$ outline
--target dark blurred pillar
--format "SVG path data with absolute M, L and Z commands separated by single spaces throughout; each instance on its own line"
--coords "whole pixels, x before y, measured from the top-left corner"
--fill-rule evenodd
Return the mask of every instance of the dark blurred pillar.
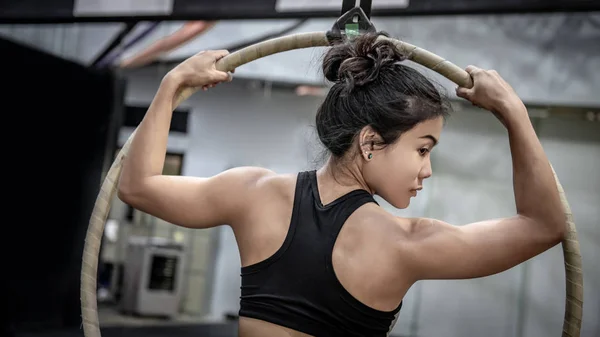
M 102 178 L 103 171 L 111 163 L 123 110 L 124 82 L 111 73 L 93 71 L 81 65 L 0 38 L 2 91 L 1 108 L 3 148 L 1 155 L 5 173 L 3 179 L 5 199 L 3 231 L 1 235 L 5 252 L 3 258 L 7 263 L 1 273 L 2 283 L 9 285 L 1 291 L 7 291 L 7 300 L 1 300 L 5 314 L 1 319 L 4 332 L 15 332 L 80 327 L 80 310 L 79 281 L 82 251 L 88 222 Z

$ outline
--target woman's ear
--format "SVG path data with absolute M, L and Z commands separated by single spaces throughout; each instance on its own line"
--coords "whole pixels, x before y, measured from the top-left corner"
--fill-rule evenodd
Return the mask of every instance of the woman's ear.
M 382 143 L 383 140 L 379 134 L 370 126 L 366 126 L 360 131 L 359 136 L 358 143 L 360 148 L 359 149 L 363 157 L 367 160 L 371 160 L 373 157 L 373 152 L 378 149 L 377 145 Z

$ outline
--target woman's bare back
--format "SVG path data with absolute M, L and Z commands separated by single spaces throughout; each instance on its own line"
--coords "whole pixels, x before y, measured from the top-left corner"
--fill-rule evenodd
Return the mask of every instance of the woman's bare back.
M 332 262 L 336 276 L 345 289 L 359 301 L 376 310 L 391 311 L 397 308 L 410 285 L 409 278 L 402 275 L 402 266 L 397 264 L 397 260 L 391 251 L 402 232 L 400 222 L 392 228 L 389 220 L 392 216 L 373 203 L 368 203 L 360 207 L 348 218 L 338 236 L 332 254 Z M 242 266 L 249 266 L 265 260 L 277 252 L 285 240 L 291 221 L 297 175 L 270 175 L 259 182 L 261 191 L 260 198 L 250 201 L 256 205 L 246 219 L 246 223 L 236 225 L 234 231 L 239 248 Z M 284 336 L 303 337 L 308 335 L 277 325 L 252 318 L 240 317 L 240 336 L 246 337 L 261 336 Z M 326 204 L 351 191 L 346 188 L 328 190 L 320 187 L 319 192 L 322 204 Z
M 245 317 L 240 317 L 239 322 L 238 337 L 263 337 L 267 336 L 280 337 L 311 337 L 313 336 L 285 327 L 257 319 Z

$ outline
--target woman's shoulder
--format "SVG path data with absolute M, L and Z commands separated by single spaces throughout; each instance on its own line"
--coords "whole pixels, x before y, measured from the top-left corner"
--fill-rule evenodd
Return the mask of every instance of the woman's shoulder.
M 257 182 L 258 186 L 261 187 L 264 192 L 277 196 L 286 195 L 293 195 L 297 181 L 299 173 L 298 172 L 288 173 L 280 173 L 269 169 L 269 172 L 264 174 Z
M 386 237 L 387 239 L 398 240 L 406 237 L 410 231 L 411 220 L 407 218 L 397 216 L 384 208 L 375 203 L 368 203 L 359 208 L 351 218 L 351 220 L 358 223 L 369 232 L 375 234 L 379 233 L 382 237 Z
M 267 168 L 255 166 L 242 166 L 228 170 L 230 175 L 237 175 L 240 179 L 245 180 L 246 184 L 262 194 L 277 196 L 281 196 L 283 194 L 290 195 L 290 190 L 294 190 L 299 172 L 287 173 L 280 173 Z

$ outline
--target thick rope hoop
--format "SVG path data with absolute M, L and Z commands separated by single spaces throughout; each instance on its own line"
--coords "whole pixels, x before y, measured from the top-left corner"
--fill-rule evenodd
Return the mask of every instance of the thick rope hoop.
M 101 337 L 98 317 L 96 292 L 97 288 L 97 268 L 101 241 L 112 201 L 115 196 L 124 158 L 128 153 L 130 145 L 136 132 L 134 131 L 124 145 L 114 161 L 102 185 L 94 206 L 86 236 L 82 260 L 81 281 L 81 305 L 83 330 L 86 337 Z M 568 228 L 568 235 L 562 243 L 566 276 L 566 302 L 562 337 L 580 337 L 583 307 L 583 285 L 582 262 L 576 228 L 572 218 L 571 210 L 562 187 L 554 171 L 555 178 L 567 220 Z M 240 66 L 266 56 L 290 50 L 315 47 L 325 47 L 330 45 L 326 31 L 296 34 L 269 40 L 250 46 L 228 55 L 216 63 L 217 69 L 224 71 L 230 71 Z M 392 40 L 408 57 L 412 61 L 437 72 L 462 87 L 472 87 L 473 83 L 469 73 L 437 55 L 408 43 L 381 36 L 378 38 Z M 181 92 L 175 101 L 173 108 L 174 109 L 200 88 L 187 88 Z

